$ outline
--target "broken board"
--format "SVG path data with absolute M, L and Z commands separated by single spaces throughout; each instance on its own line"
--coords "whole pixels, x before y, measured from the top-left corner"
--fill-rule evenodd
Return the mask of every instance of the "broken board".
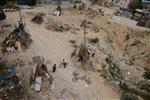
M 36 77 L 35 90 L 36 92 L 40 92 L 41 90 L 42 77 L 41 76 L 37 76 L 39 77 Z

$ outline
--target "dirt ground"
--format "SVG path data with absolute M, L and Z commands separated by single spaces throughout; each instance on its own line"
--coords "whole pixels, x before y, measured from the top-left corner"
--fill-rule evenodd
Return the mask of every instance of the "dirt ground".
M 76 40 L 78 45 L 83 42 L 83 30 L 81 29 L 75 34 L 69 31 L 67 32 L 59 32 L 47 30 L 45 27 L 45 21 L 43 24 L 39 25 L 32 23 L 31 20 L 38 12 L 42 12 L 46 14 L 44 21 L 50 17 L 59 22 L 66 24 L 72 25 L 76 27 L 80 28 L 81 21 L 85 20 L 85 15 L 78 12 L 80 11 L 65 8 L 62 16 L 54 16 L 49 13 L 57 6 L 51 5 L 46 5 L 39 7 L 35 7 L 32 9 L 21 9 L 23 20 L 29 33 L 31 34 L 31 38 L 33 39 L 33 43 L 29 49 L 24 52 L 7 55 L 6 59 L 16 60 L 16 58 L 22 58 L 26 64 L 25 67 L 18 67 L 16 72 L 20 74 L 27 82 L 27 87 L 29 87 L 29 77 L 32 66 L 28 63 L 32 61 L 32 57 L 37 56 L 42 56 L 45 60 L 49 62 L 47 65 L 50 71 L 52 70 L 52 65 L 55 64 L 59 65 L 63 58 L 67 59 L 69 65 L 66 69 L 62 68 L 57 68 L 56 73 L 51 73 L 54 78 L 54 89 L 46 93 L 36 93 L 30 88 L 31 100 L 120 100 L 120 94 L 117 89 L 102 77 L 100 77 L 100 73 L 98 71 L 84 70 L 76 66 L 75 65 L 70 58 L 71 54 L 74 49 L 69 41 L 72 40 Z M 122 47 L 118 47 L 115 44 L 114 47 L 119 49 L 112 49 L 108 43 L 106 43 L 106 38 L 110 36 L 115 43 L 122 41 L 125 35 L 119 33 L 127 32 L 128 27 L 123 25 L 118 24 L 111 20 L 111 16 L 107 15 L 105 16 L 98 16 L 94 18 L 87 18 L 87 20 L 92 22 L 99 26 L 101 32 L 95 33 L 88 31 L 87 38 L 92 37 L 96 37 L 96 36 L 100 39 L 99 44 L 102 47 L 106 49 L 106 51 L 110 52 L 118 57 L 122 56 L 123 52 Z M 73 72 L 78 70 L 82 74 L 86 74 L 92 78 L 92 84 L 87 87 L 84 81 L 79 81 L 75 83 L 72 82 Z M 6 13 L 7 17 L 6 22 L 12 24 L 14 27 L 16 22 L 17 23 L 19 16 L 18 12 Z M 100 51 L 99 64 L 95 69 L 100 70 L 102 66 L 105 62 L 106 55 L 101 52 Z M 147 29 L 136 27 L 134 25 L 133 29 L 145 30 Z M 113 33 L 118 36 L 118 40 L 114 37 Z M 113 52 L 118 52 L 117 54 Z

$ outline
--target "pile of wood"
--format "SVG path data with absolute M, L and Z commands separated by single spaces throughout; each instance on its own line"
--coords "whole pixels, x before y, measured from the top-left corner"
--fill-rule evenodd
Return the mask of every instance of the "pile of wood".
M 32 41 L 30 37 L 29 32 L 28 34 L 25 30 L 24 24 L 21 22 L 19 22 L 19 26 L 15 28 L 13 32 L 8 35 L 2 43 L 1 47 L 2 45 L 2 51 L 3 53 L 12 52 L 18 50 L 20 52 L 25 49 L 26 49 L 31 45 Z
M 42 24 L 43 20 L 43 18 L 44 14 L 42 13 L 38 13 L 37 15 L 33 17 L 31 21 L 37 24 Z
M 45 92 L 52 88 L 53 78 L 48 71 L 46 64 L 44 64 L 44 62 L 40 56 L 37 56 L 32 58 L 33 60 L 34 66 L 32 72 L 31 71 L 30 82 L 31 86 L 35 86 L 33 87 L 35 91 L 36 92 Z

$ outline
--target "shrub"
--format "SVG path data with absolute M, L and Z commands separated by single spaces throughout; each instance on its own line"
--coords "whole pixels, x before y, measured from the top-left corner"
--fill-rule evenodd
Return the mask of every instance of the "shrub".
M 150 71 L 146 71 L 148 72 L 144 72 L 143 76 L 145 80 L 146 79 L 150 79 Z
M 123 91 L 127 92 L 128 90 L 128 85 L 126 83 L 122 83 L 121 85 L 120 83 L 120 87 Z
M 77 43 L 76 42 L 75 40 L 70 40 L 69 42 L 73 44 Z
M 96 36 L 95 38 L 92 38 L 88 39 L 89 43 L 91 43 L 95 44 L 99 42 L 99 40 Z
M 0 73 L 4 73 L 3 72 L 7 67 L 7 66 L 4 62 L 0 62 Z

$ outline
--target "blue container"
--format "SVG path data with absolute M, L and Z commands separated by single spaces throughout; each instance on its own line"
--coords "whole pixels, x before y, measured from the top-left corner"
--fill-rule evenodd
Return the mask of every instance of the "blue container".
M 27 5 L 28 4 L 28 0 L 17 0 L 17 4 L 20 5 Z

